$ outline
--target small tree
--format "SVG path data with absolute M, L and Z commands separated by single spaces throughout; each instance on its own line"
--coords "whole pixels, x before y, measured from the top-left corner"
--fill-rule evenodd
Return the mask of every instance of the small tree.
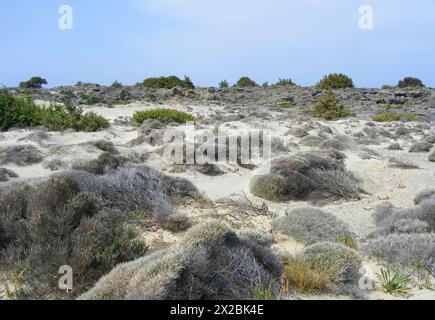
M 256 87 L 258 86 L 255 81 L 252 80 L 248 77 L 243 77 L 239 79 L 236 85 L 238 87 Z
M 330 88 L 326 93 L 315 106 L 313 113 L 314 117 L 322 118 L 328 120 L 333 120 L 350 116 L 352 114 L 349 109 L 348 109 L 339 103 L 337 98 Z
M 22 88 L 26 89 L 35 88 L 39 89 L 42 88 L 43 85 L 48 85 L 47 80 L 40 77 L 32 77 L 30 80 L 22 82 L 18 85 Z
M 219 83 L 219 88 L 228 88 L 229 86 L 229 84 L 227 80 L 224 80 Z
M 325 90 L 330 89 L 354 88 L 353 80 L 349 77 L 343 74 L 330 74 L 326 76 L 316 85 L 317 88 Z
M 420 88 L 424 87 L 424 85 L 422 81 L 420 79 L 412 77 L 405 77 L 403 80 L 399 81 L 398 86 L 400 88 L 410 88 L 408 87 Z
M 123 86 L 120 82 L 119 83 L 116 79 L 115 82 L 110 86 L 115 89 L 119 89 L 123 88 Z

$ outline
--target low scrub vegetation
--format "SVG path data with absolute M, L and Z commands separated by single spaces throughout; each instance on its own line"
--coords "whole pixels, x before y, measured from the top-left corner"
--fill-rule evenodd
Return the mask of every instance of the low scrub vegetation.
M 378 122 L 387 122 L 405 120 L 414 121 L 418 120 L 417 116 L 415 115 L 406 114 L 394 112 L 389 112 L 385 113 L 379 114 L 372 116 L 372 120 Z
M 268 299 L 279 295 L 281 287 L 279 281 L 282 274 L 282 264 L 267 246 L 262 245 L 257 242 L 239 238 L 237 234 L 223 222 L 211 221 L 197 226 L 190 230 L 183 240 L 168 248 L 148 255 L 128 264 L 121 265 L 99 281 L 95 287 L 80 297 L 82 299 L 102 299 L 165 300 L 215 300 L 250 299 L 254 297 Z M 138 281 L 131 281 L 133 276 Z
M 335 158 L 338 154 L 329 150 L 324 152 L 300 152 L 288 157 L 278 158 L 272 161 L 271 168 L 271 173 L 266 175 L 255 176 L 251 182 L 251 192 L 256 196 L 270 201 L 281 202 L 292 200 L 312 200 L 345 198 L 350 199 L 358 199 L 362 191 L 359 180 L 350 172 L 345 169 L 342 159 Z
M 326 93 L 319 101 L 315 106 L 313 111 L 313 115 L 318 118 L 322 118 L 328 120 L 334 120 L 351 116 L 352 114 L 350 110 L 344 106 L 339 103 L 336 96 L 332 91 L 333 90 L 328 90 Z
M 315 86 L 319 89 L 325 90 L 330 89 L 336 89 L 353 88 L 355 87 L 352 79 L 349 77 L 343 74 L 328 74 Z
M 182 80 L 176 76 L 170 76 L 166 77 L 150 78 L 144 80 L 143 82 L 138 85 L 149 88 L 158 89 L 170 89 L 174 88 L 178 86 L 187 89 L 194 89 L 195 87 L 189 77 L 185 76 L 183 80 Z
M 20 97 L 11 95 L 5 90 L 0 90 L 0 130 L 4 131 L 14 127 L 26 127 L 43 126 L 52 131 L 61 131 L 67 129 L 74 129 L 79 131 L 92 132 L 102 128 L 108 128 L 110 125 L 107 119 L 92 112 L 84 114 L 82 109 L 67 103 L 66 105 L 54 104 L 44 108 L 36 105 L 30 97 Z
M 154 119 L 152 120 L 157 120 L 161 122 L 171 122 L 184 123 L 195 120 L 193 116 L 187 113 L 173 109 L 157 108 L 158 109 L 153 109 L 135 112 L 133 116 L 134 121 L 139 124 L 143 124 L 147 120 Z
M 274 228 L 281 230 L 293 237 L 297 240 L 307 245 L 312 245 L 319 242 L 331 242 L 344 243 L 346 239 L 354 237 L 353 233 L 349 231 L 347 226 L 333 215 L 314 208 L 307 207 L 288 211 L 285 216 L 277 219 L 273 221 Z

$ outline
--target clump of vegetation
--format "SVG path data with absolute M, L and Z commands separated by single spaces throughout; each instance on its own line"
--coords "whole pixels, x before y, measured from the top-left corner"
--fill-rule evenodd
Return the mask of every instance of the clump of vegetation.
M 273 221 L 273 227 L 282 230 L 299 241 L 307 245 L 311 245 L 320 242 L 342 242 L 349 237 L 354 237 L 353 233 L 348 228 L 346 224 L 339 220 L 333 215 L 314 208 L 306 207 L 288 211 L 285 216 L 277 219 Z
M 173 109 L 158 108 L 156 109 L 146 110 L 142 111 L 138 111 L 134 113 L 133 118 L 134 121 L 139 124 L 143 124 L 147 120 L 152 119 L 157 120 L 161 122 L 171 122 L 184 123 L 194 121 L 194 117 L 187 113 Z
M 84 114 L 82 109 L 67 103 L 65 105 L 57 104 L 53 104 L 45 108 L 36 105 L 30 97 L 20 97 L 11 95 L 5 90 L 0 90 L 0 130 L 7 130 L 14 126 L 23 127 L 43 126 L 52 131 L 59 131 L 71 128 L 80 131 L 92 132 L 102 128 L 108 128 L 111 124 L 103 117 L 91 112 Z
M 282 264 L 267 246 L 263 246 L 258 243 L 240 239 L 236 233 L 224 223 L 215 220 L 193 227 L 180 242 L 164 250 L 153 253 L 131 263 L 121 265 L 99 281 L 95 287 L 80 297 L 80 299 L 117 299 L 192 300 L 250 299 L 254 297 L 277 297 L 281 287 L 278 280 L 282 274 Z M 268 288 L 264 293 L 258 292 L 258 288 Z M 130 281 L 132 276 L 139 281 Z
M 417 121 L 418 119 L 416 115 L 405 114 L 394 112 L 388 112 L 386 113 L 374 115 L 372 116 L 372 120 L 378 122 L 384 122 L 399 121 L 403 119 L 411 121 Z
M 328 120 L 334 120 L 351 116 L 352 114 L 350 110 L 344 106 L 339 103 L 335 94 L 329 89 L 327 92 L 314 107 L 313 114 L 315 117 L 322 118 Z
M 33 186 L 23 185 L 13 186 L 1 195 L 0 208 L 2 213 L 0 217 L 1 242 L 0 249 L 0 259 L 5 270 L 13 270 L 18 260 L 27 262 L 25 285 L 27 289 L 26 298 L 37 299 L 55 296 L 59 296 L 56 275 L 61 265 L 71 265 L 74 272 L 75 294 L 79 294 L 88 288 L 105 273 L 109 271 L 117 264 L 135 259 L 145 254 L 147 248 L 135 232 L 123 223 L 122 219 L 118 216 L 107 214 L 101 211 L 101 204 L 95 195 L 88 193 L 80 193 L 79 185 L 74 178 L 65 176 L 53 176 L 46 181 Z
M 224 80 L 219 83 L 219 88 L 223 89 L 224 88 L 229 88 L 229 82 L 226 80 Z
M 150 78 L 144 80 L 143 82 L 138 85 L 149 88 L 158 89 L 167 88 L 165 89 L 170 89 L 174 88 L 178 86 L 187 89 L 194 89 L 195 87 L 194 85 L 188 76 L 185 76 L 183 80 L 182 80 L 176 76 L 170 76 L 166 77 Z
M 410 289 L 408 286 L 411 281 L 410 275 L 404 275 L 399 271 L 393 271 L 393 272 L 389 269 L 381 269 L 380 273 L 377 274 L 377 277 L 381 284 L 384 291 L 392 295 L 405 295 L 409 294 Z
M 360 277 L 358 273 L 361 265 L 361 260 L 356 251 L 346 247 L 343 244 L 323 242 L 314 245 L 307 248 L 303 254 L 303 259 L 309 264 L 311 268 L 320 272 L 324 272 L 328 275 L 328 279 L 331 283 L 340 284 L 352 283 Z
M 325 90 L 330 89 L 354 88 L 355 87 L 352 79 L 349 77 L 343 74 L 339 74 L 333 73 L 335 74 L 330 74 L 324 77 L 316 86 L 319 89 Z
M 248 77 L 243 77 L 239 79 L 236 84 L 237 87 L 257 87 L 258 85 L 257 83 Z
M 112 83 L 111 88 L 118 89 L 122 89 L 123 87 L 122 83 L 121 83 L 116 80 Z
M 21 82 L 19 85 L 20 88 L 27 89 L 38 89 L 42 88 L 43 85 L 47 85 L 48 84 L 47 80 L 40 77 L 32 77 L 30 80 Z
M 277 106 L 280 108 L 287 109 L 294 108 L 297 106 L 293 103 L 282 103 Z
M 271 201 L 280 202 L 292 200 L 302 200 L 337 199 L 341 198 L 354 199 L 358 199 L 362 190 L 360 187 L 360 182 L 351 172 L 347 171 L 341 159 L 335 159 L 340 156 L 331 150 L 323 152 L 300 152 L 288 157 L 278 158 L 273 160 L 271 166 L 271 172 L 266 175 L 255 176 L 251 183 L 251 191 L 253 195 Z
M 312 268 L 311 264 L 303 259 L 299 258 L 291 258 L 284 262 L 284 274 L 283 272 L 284 287 L 293 288 L 297 290 L 302 293 L 309 293 L 317 291 L 325 291 L 329 283 L 329 276 L 325 271 Z
M 274 84 L 274 86 L 296 86 L 296 84 L 290 79 L 282 79 L 280 78 L 277 83 Z
M 425 87 L 423 83 L 420 79 L 413 77 L 405 77 L 404 79 L 399 81 L 398 86 L 400 88 L 420 88 Z

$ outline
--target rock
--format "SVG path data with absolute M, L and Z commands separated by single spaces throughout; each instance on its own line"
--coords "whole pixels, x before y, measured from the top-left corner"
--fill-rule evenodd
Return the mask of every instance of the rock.
M 428 158 L 430 162 L 435 162 L 435 151 L 433 152 L 429 155 L 429 158 Z

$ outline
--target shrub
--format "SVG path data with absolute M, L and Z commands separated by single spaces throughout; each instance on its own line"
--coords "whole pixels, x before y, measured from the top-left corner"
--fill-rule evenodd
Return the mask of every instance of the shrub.
M 400 159 L 395 157 L 391 157 L 390 159 L 389 157 L 389 167 L 404 169 L 419 169 L 419 166 L 411 161 L 406 159 Z
M 28 261 L 29 267 L 26 282 L 26 298 L 35 299 L 60 298 L 57 280 L 53 275 L 57 274 L 59 266 L 67 264 L 72 266 L 74 271 L 75 286 L 73 295 L 80 294 L 105 273 L 112 269 L 116 264 L 136 259 L 145 253 L 146 247 L 131 228 L 127 227 L 118 216 L 112 216 L 106 213 L 100 213 L 100 206 L 95 196 L 88 193 L 80 193 L 79 186 L 74 178 L 66 176 L 54 176 L 42 183 L 36 183 L 33 187 L 23 186 L 17 186 L 3 192 L 0 201 L 1 212 L 0 219 L 0 237 L 2 241 L 0 248 L 0 258 L 2 262 L 2 272 L 14 269 L 15 261 Z
M 134 121 L 139 124 L 143 124 L 147 120 L 152 119 L 157 120 L 163 122 L 169 122 L 173 121 L 181 124 L 187 122 L 195 120 L 193 116 L 187 113 L 173 109 L 156 108 L 158 109 L 154 109 L 148 110 L 135 112 L 133 116 Z
M 99 281 L 95 287 L 80 297 L 80 299 L 108 299 L 145 300 L 149 299 L 160 300 L 202 300 L 245 299 L 254 297 L 257 287 L 270 289 L 270 296 L 277 296 L 281 287 L 277 281 L 282 273 L 282 265 L 269 248 L 242 240 L 224 223 L 214 221 L 199 225 L 190 230 L 183 240 L 165 250 L 151 254 L 131 263 L 121 265 Z
M 170 77 L 149 78 L 144 80 L 140 85 L 148 88 L 159 89 L 163 88 L 170 89 L 177 87 L 177 86 L 188 89 L 193 89 L 194 87 L 193 83 L 192 82 L 189 77 L 185 76 L 184 81 L 179 78 L 175 76 L 168 76 Z
M 378 279 L 381 282 L 383 290 L 387 293 L 394 295 L 401 294 L 408 294 L 410 290 L 407 286 L 411 281 L 410 276 L 404 275 L 399 272 L 401 271 L 395 271 L 393 275 L 390 269 L 384 270 L 386 269 L 381 269 L 380 273 L 376 275 Z
M 79 184 L 81 192 L 90 192 L 95 194 L 104 207 L 119 212 L 130 212 L 135 210 L 139 210 L 145 212 L 150 212 L 158 221 L 163 223 L 173 212 L 170 204 L 184 197 L 194 197 L 198 192 L 191 182 L 180 178 L 170 177 L 165 176 L 157 171 L 145 166 L 138 166 L 136 167 L 122 167 L 100 176 L 95 175 L 81 171 L 70 172 L 64 174 L 74 177 Z
M 433 249 L 435 244 L 435 234 L 432 233 L 428 234 L 398 234 L 394 233 L 386 236 L 381 236 L 377 238 L 369 240 L 362 248 L 365 253 L 370 256 L 375 257 L 389 264 L 398 265 L 405 267 L 411 267 L 413 262 L 417 260 L 427 260 L 431 261 L 431 268 L 435 259 L 435 253 Z
M 258 85 L 252 80 L 248 77 L 243 77 L 239 79 L 236 84 L 237 87 L 257 87 Z
M 3 147 L 0 147 L 0 164 L 6 164 L 11 163 L 15 164 L 19 166 L 25 166 L 33 164 L 39 163 L 43 160 L 44 156 L 40 150 L 34 146 L 29 144 L 25 144 L 23 145 L 15 145 Z
M 395 112 L 388 112 L 386 113 L 374 115 L 372 116 L 372 120 L 378 122 L 384 122 L 399 121 L 403 119 L 411 121 L 415 121 L 418 119 L 416 115 L 404 114 L 399 113 Z
M 409 152 L 414 153 L 421 153 L 430 152 L 433 146 L 433 144 L 423 141 L 422 141 L 414 144 L 410 147 Z
M 219 88 L 228 88 L 229 86 L 229 84 L 227 80 L 224 80 L 219 83 Z
M 42 88 L 42 85 L 44 85 L 48 84 L 46 80 L 40 77 L 32 77 L 30 80 L 26 81 L 20 83 L 19 86 L 24 89 L 29 89 L 34 88 L 38 89 Z
M 281 108 L 285 109 L 294 108 L 296 107 L 296 105 L 292 103 L 281 103 L 283 104 L 279 104 L 278 107 Z
M 30 96 L 24 97 L 20 97 L 14 96 L 8 93 L 7 89 L 0 89 L 0 130 L 4 131 L 14 126 L 22 126 L 26 127 L 38 125 L 40 117 L 40 109 L 33 102 Z
M 351 78 L 343 74 L 330 74 L 326 76 L 316 85 L 317 88 L 325 90 L 328 89 L 338 89 L 349 88 L 353 88 L 355 87 Z
M 274 86 L 296 86 L 296 84 L 290 79 L 282 79 L 280 78 L 277 83 L 274 84 Z
M 122 89 L 123 87 L 123 86 L 120 82 L 116 81 L 112 83 L 111 88 L 116 89 Z
M 328 276 L 328 280 L 332 283 L 338 284 L 343 283 L 351 283 L 358 279 L 359 277 L 358 273 L 361 265 L 361 260 L 355 251 L 342 245 L 343 244 L 323 242 L 324 243 L 319 243 L 309 247 L 303 252 L 303 258 L 309 265 L 313 269 L 321 272 L 325 272 Z
M 318 118 L 323 118 L 327 120 L 334 120 L 347 117 L 352 115 L 349 109 L 340 104 L 337 99 L 335 94 L 329 89 L 327 92 L 320 100 L 315 106 L 313 111 L 313 115 Z
M 99 202 L 93 193 L 80 193 L 70 200 L 67 207 L 67 211 L 71 216 L 73 226 L 79 226 L 82 218 L 87 217 L 92 217 L 97 215 L 102 208 Z
M 404 79 L 399 81 L 398 86 L 400 88 L 410 88 L 408 87 L 414 88 L 419 88 L 424 87 L 424 85 L 422 81 L 420 79 L 412 77 L 405 77 Z
M 279 158 L 272 160 L 270 173 L 266 175 L 254 176 L 251 182 L 251 191 L 253 195 L 268 200 L 277 202 L 281 201 L 315 199 L 334 199 L 339 198 L 358 199 L 361 192 L 360 183 L 358 179 L 351 173 L 346 170 L 341 160 L 335 159 L 333 154 L 328 151 L 319 153 L 309 152 L 301 152 L 293 154 L 292 156 Z
M 284 271 L 283 278 L 285 287 L 293 288 L 303 293 L 310 293 L 314 291 L 322 291 L 326 290 L 329 282 L 329 275 L 325 271 L 319 270 L 312 268 L 310 264 L 304 260 L 299 258 L 292 258 L 284 262 Z
M 314 208 L 306 207 L 288 211 L 285 216 L 277 219 L 273 221 L 274 228 L 280 229 L 297 240 L 307 245 L 311 245 L 320 242 L 343 242 L 348 236 L 354 236 L 352 232 L 349 231 L 347 225 L 340 221 L 333 215 Z
M 101 116 L 93 112 L 89 112 L 82 116 L 81 116 L 77 123 L 77 130 L 87 132 L 94 132 L 98 130 L 99 129 L 109 128 L 110 124 L 108 120 Z
M 101 128 L 105 128 L 109 127 L 109 122 L 104 118 L 92 112 L 83 115 L 83 110 L 68 103 L 64 105 L 56 104 L 52 104 L 46 108 L 37 106 L 29 96 L 24 98 L 11 95 L 5 90 L 0 90 L 0 130 L 6 130 L 14 126 L 22 126 L 26 127 L 43 126 L 52 131 L 61 131 L 69 128 L 89 132 L 95 131 Z
M 4 168 L 0 168 L 0 182 L 5 182 L 9 181 L 10 178 L 17 178 L 18 176 L 14 171 Z

